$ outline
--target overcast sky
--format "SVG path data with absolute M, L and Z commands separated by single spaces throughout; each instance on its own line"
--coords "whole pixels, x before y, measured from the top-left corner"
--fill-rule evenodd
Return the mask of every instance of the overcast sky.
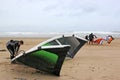
M 19 32 L 17 31 L 30 32 L 36 32 L 34 31 L 41 32 L 62 32 L 81 31 L 120 31 L 120 0 L 0 0 L 0 30 L 1 32 L 5 32 L 9 31 L 10 32 L 14 31 Z

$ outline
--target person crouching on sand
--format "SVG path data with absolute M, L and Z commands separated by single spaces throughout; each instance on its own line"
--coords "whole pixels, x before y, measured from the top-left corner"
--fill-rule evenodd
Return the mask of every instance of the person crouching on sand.
M 24 43 L 22 40 L 18 41 L 19 40 L 11 40 L 7 42 L 6 45 L 7 48 L 10 53 L 10 59 L 13 59 L 18 52 L 21 45 L 25 44 Z

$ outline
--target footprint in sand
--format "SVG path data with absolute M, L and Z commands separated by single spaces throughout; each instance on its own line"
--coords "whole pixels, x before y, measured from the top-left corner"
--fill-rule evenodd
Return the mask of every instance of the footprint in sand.
M 22 78 L 16 78 L 16 77 L 13 79 L 22 80 L 26 80 L 28 79 Z
M 101 79 L 104 80 L 115 80 L 111 77 L 107 76 L 102 76 Z
M 95 71 L 95 67 L 94 66 L 90 66 L 89 68 L 93 73 Z

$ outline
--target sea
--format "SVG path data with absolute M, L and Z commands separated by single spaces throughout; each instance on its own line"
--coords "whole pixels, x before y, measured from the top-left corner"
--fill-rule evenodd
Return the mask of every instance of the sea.
M 0 37 L 17 37 L 32 38 L 46 38 L 58 36 L 63 35 L 74 35 L 72 34 L 79 36 L 79 37 L 83 37 L 84 39 L 85 36 L 90 34 L 91 33 L 92 33 L 98 37 L 104 37 L 110 35 L 111 35 L 115 38 L 120 38 L 120 31 L 113 31 L 109 32 L 97 31 L 79 31 L 75 32 L 0 32 Z

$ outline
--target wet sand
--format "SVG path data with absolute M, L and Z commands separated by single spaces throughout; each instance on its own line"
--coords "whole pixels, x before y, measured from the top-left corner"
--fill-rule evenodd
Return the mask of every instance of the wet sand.
M 4 49 L 2 50 L 4 51 L 0 51 L 0 79 L 3 80 L 120 80 L 120 39 L 116 39 L 110 44 L 106 44 L 108 43 L 104 42 L 103 45 L 90 45 L 86 44 L 82 47 L 74 58 L 69 60 L 65 60 L 63 65 L 61 71 L 60 77 L 55 76 L 51 74 L 37 70 L 33 68 L 24 65 L 18 64 L 11 64 L 10 61 L 9 57 L 9 53 L 6 48 L 6 42 L 11 39 L 24 40 L 24 45 L 21 46 L 20 50 L 25 50 L 25 51 L 31 48 L 41 42 L 47 40 L 47 38 L 0 38 L 0 50 Z M 5 49 L 6 51 L 3 50 Z

